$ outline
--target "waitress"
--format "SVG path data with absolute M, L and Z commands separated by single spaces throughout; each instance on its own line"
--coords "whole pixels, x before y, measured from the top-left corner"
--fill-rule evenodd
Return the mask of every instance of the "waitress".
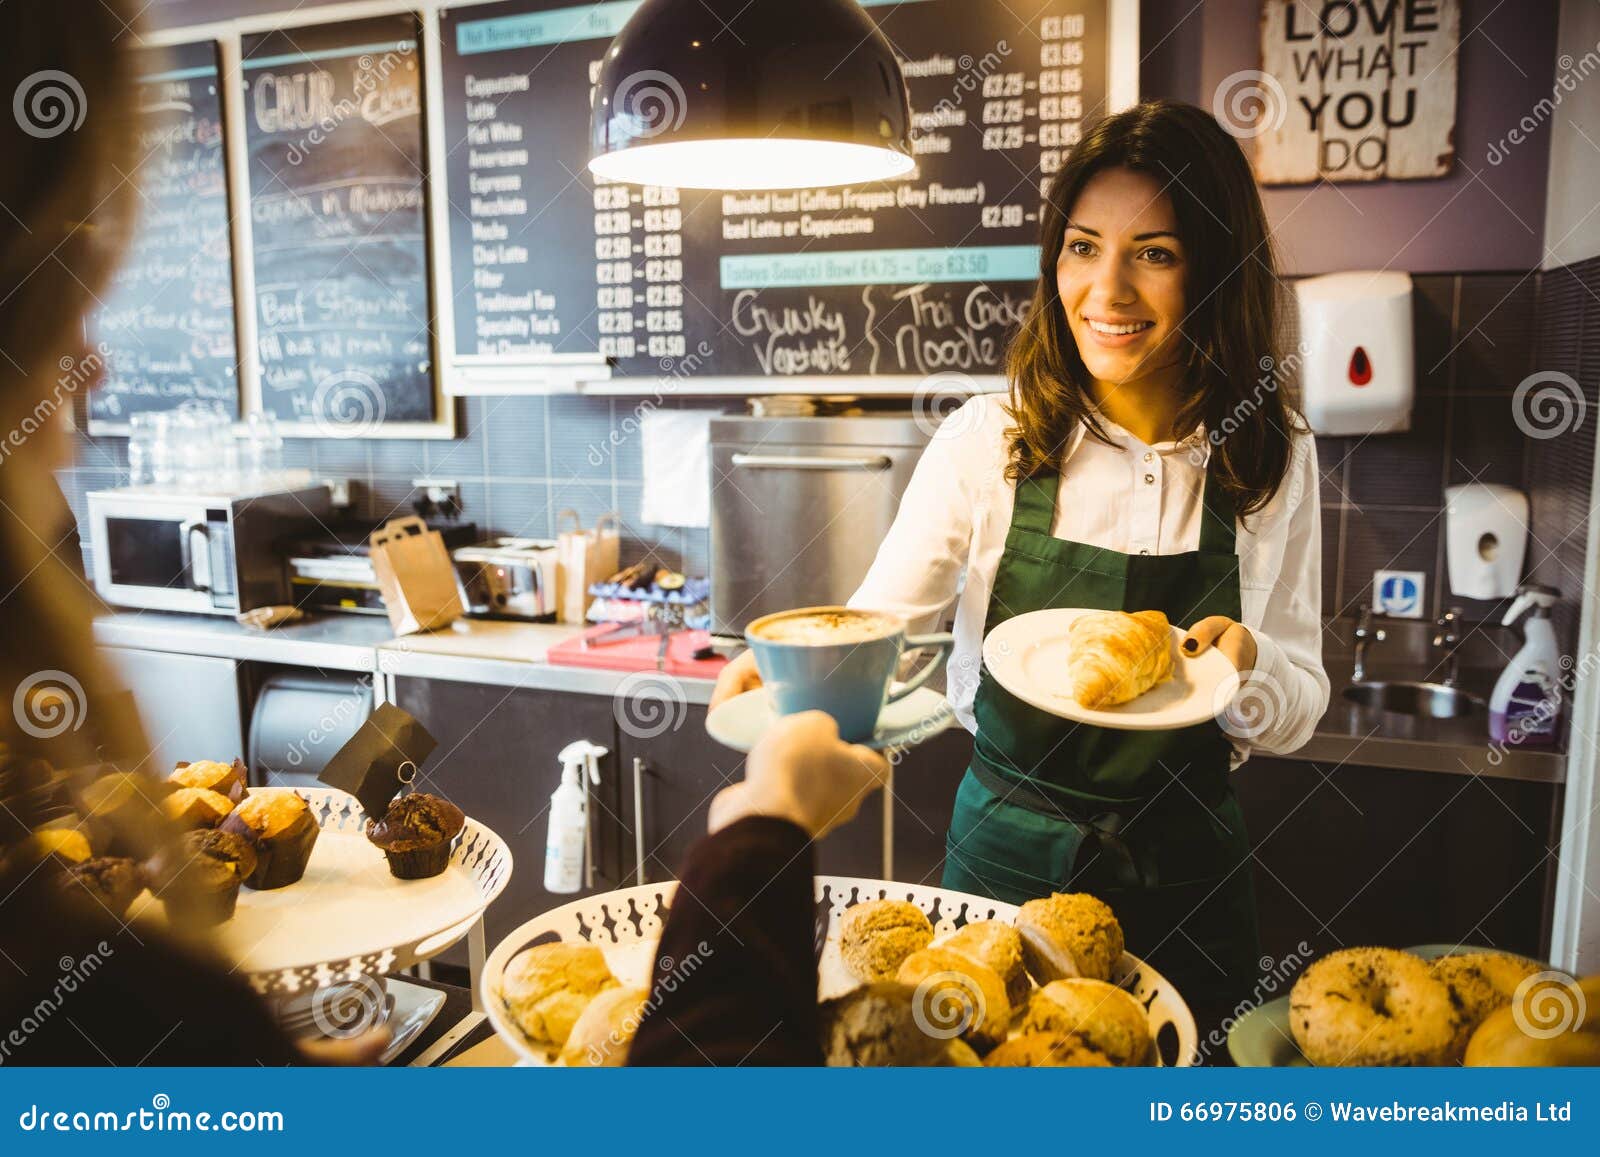
M 942 885 L 1015 903 L 1057 891 L 1090 891 L 1114 907 L 1132 952 L 1148 959 L 1199 1009 L 1218 1017 L 1249 991 L 1259 972 L 1250 844 L 1228 774 L 1254 749 L 1288 752 L 1304 743 L 1327 704 L 1330 685 L 1321 666 L 1319 485 L 1314 441 L 1282 390 L 1277 361 L 1280 293 L 1264 214 L 1246 157 L 1212 117 L 1190 105 L 1151 101 L 1098 122 L 1051 180 L 1043 215 L 1041 281 L 1007 358 L 1008 396 L 976 396 L 946 419 L 919 462 L 890 531 L 851 605 L 897 612 L 916 630 L 935 626 L 959 589 L 947 691 L 958 718 L 975 736 L 974 758 L 956 794 Z M 1070 607 L 1131 611 L 1157 609 L 1188 629 L 1181 650 L 1192 658 L 1214 647 L 1247 677 L 1218 720 L 1162 732 L 1112 730 L 1068 721 L 1022 703 L 981 669 L 982 638 L 1014 614 Z M 752 657 L 743 655 L 724 672 L 716 699 L 758 684 Z

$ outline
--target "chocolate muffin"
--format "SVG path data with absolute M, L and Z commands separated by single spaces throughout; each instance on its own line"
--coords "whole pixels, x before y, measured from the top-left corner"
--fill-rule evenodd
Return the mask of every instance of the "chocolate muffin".
M 234 833 L 211 830 L 200 830 L 189 833 L 155 857 L 150 863 L 148 873 L 153 889 L 165 905 L 169 921 L 204 926 L 219 924 L 233 916 L 241 884 L 257 869 L 257 855 L 248 840 Z
M 464 828 L 465 816 L 461 809 L 448 801 L 426 793 L 414 793 L 392 800 L 383 819 L 367 821 L 367 838 L 384 852 L 392 875 L 401 879 L 422 879 L 440 875 L 447 865 L 454 841 Z
M 129 907 L 146 885 L 145 874 L 138 862 L 131 858 L 106 856 L 94 858 L 68 868 L 61 877 L 63 889 L 72 895 L 83 896 L 101 905 L 119 920 L 125 916 Z
M 255 890 L 271 890 L 298 882 L 304 874 L 320 829 L 306 801 L 290 789 L 263 789 L 250 794 L 221 824 L 220 830 L 243 837 L 257 856 L 254 869 L 246 874 L 245 884 Z

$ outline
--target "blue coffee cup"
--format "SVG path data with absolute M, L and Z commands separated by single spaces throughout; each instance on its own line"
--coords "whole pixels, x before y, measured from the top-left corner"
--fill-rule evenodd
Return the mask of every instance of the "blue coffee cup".
M 750 623 L 744 634 L 776 715 L 787 715 L 818 709 L 835 718 L 842 740 L 864 743 L 873 737 L 882 708 L 919 688 L 944 663 L 954 642 L 949 633 L 908 636 L 903 620 L 894 614 L 836 606 L 798 608 L 764 616 Z M 904 650 L 935 646 L 939 652 L 910 679 L 891 693 L 891 685 Z

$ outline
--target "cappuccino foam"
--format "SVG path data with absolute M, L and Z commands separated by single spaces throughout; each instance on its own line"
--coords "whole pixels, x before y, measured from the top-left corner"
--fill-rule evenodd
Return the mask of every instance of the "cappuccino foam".
M 773 619 L 752 630 L 753 635 L 763 640 L 778 643 L 808 646 L 841 645 L 870 641 L 894 634 L 901 629 L 901 622 L 892 616 L 871 612 L 847 610 L 829 610 L 788 615 Z

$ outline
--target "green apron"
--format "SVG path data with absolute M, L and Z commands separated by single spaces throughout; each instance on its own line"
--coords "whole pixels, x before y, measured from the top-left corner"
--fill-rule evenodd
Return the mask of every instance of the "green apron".
M 1017 903 L 1056 891 L 1087 891 L 1110 903 L 1123 927 L 1128 948 L 1166 976 L 1191 1003 L 1220 1007 L 1247 994 L 1258 973 L 1258 948 L 1249 844 L 1240 807 L 1228 783 L 1230 744 L 1214 720 L 1173 731 L 1140 732 L 1105 729 L 1052 716 L 1013 697 L 983 669 L 975 698 L 976 734 L 973 760 L 958 791 L 947 846 L 944 887 Z M 1207 470 L 1199 550 L 1172 555 L 1129 555 L 1051 536 L 1059 474 L 1045 471 L 1019 481 L 1012 521 L 987 608 L 985 635 L 1011 616 L 1046 608 L 1159 609 L 1182 628 L 1210 615 L 1242 617 L 1233 503 Z

